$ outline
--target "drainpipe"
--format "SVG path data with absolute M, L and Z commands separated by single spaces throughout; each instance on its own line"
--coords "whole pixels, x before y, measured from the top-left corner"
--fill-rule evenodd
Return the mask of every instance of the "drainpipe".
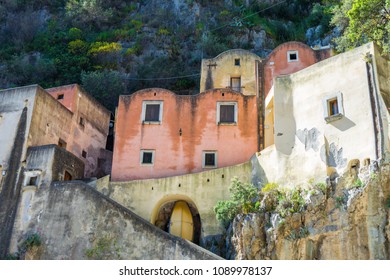
M 367 77 L 368 79 L 371 108 L 372 113 L 374 130 L 375 134 L 375 142 L 376 160 L 383 159 L 384 153 L 384 143 L 383 126 L 380 109 L 379 102 L 379 96 L 376 79 L 375 71 L 376 67 L 373 54 L 367 53 L 364 58 L 366 62 Z
M 257 128 L 258 126 L 258 150 L 260 151 L 265 148 L 264 147 L 264 93 L 264 66 L 263 61 L 260 61 L 256 60 L 256 70 L 255 68 L 256 76 L 256 94 L 257 100 L 258 116 L 257 120 L 258 120 Z

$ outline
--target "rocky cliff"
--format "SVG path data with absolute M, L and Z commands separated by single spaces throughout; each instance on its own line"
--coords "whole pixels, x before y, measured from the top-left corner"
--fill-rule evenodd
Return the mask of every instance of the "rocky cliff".
M 389 241 L 390 237 L 390 164 L 385 164 L 376 172 L 374 164 L 367 168 L 358 175 L 352 171 L 328 183 L 324 191 L 310 191 L 306 197 L 306 210 L 289 214 L 282 218 L 280 214 L 270 211 L 240 215 L 235 218 L 227 234 L 228 258 L 243 259 L 291 259 L 296 260 L 305 259 L 309 260 L 320 259 L 334 260 L 343 259 L 389 259 L 390 255 Z M 266 194 L 262 202 L 269 205 L 269 200 Z

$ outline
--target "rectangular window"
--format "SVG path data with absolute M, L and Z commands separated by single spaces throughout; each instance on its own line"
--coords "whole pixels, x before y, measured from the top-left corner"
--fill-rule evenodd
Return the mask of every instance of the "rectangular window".
M 85 158 L 87 157 L 87 152 L 84 150 L 82 150 L 82 157 Z
M 60 100 L 64 99 L 64 94 L 61 94 L 57 95 L 57 100 Z
M 153 165 L 154 163 L 154 150 L 141 150 L 140 157 L 140 164 L 143 165 Z
M 293 62 L 298 61 L 298 51 L 292 50 L 288 51 L 287 54 L 288 62 Z
M 217 166 L 217 152 L 215 151 L 204 151 L 203 154 L 203 158 L 202 162 L 203 168 L 216 168 Z
M 241 92 L 241 78 L 239 77 L 232 77 L 231 80 L 231 89 L 235 91 Z
M 235 109 L 234 111 L 235 106 L 233 105 L 220 105 L 220 123 L 231 123 L 235 122 L 234 113 L 235 115 Z
M 217 125 L 230 124 L 237 124 L 237 102 L 217 102 Z
M 163 101 L 145 101 L 143 102 L 142 113 L 142 121 L 143 123 L 156 124 L 160 124 L 162 120 Z
M 329 100 L 328 103 L 329 116 L 337 115 L 339 113 L 338 104 L 337 98 L 331 100 Z
M 342 93 L 338 91 L 338 93 L 331 95 L 327 96 L 323 98 L 324 118 L 327 123 L 335 121 L 341 119 L 344 114 L 343 103 Z
M 234 62 L 235 67 L 236 66 L 240 66 L 240 59 L 235 59 Z

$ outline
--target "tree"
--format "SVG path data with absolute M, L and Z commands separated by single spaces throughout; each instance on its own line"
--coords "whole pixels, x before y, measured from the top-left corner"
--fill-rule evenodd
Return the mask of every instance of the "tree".
M 335 6 L 333 13 L 332 24 L 340 29 L 342 35 L 335 40 L 338 51 L 345 51 L 354 48 L 370 41 L 374 41 L 378 45 L 382 47 L 383 53 L 390 53 L 390 0 L 342 0 L 339 6 Z
M 118 71 L 110 70 L 104 69 L 106 70 L 100 71 L 89 72 L 87 73 L 83 71 L 81 75 L 82 85 L 86 91 L 92 95 L 102 104 L 107 108 L 113 112 L 114 112 L 119 98 L 119 95 L 123 95 L 127 93 L 127 82 Z

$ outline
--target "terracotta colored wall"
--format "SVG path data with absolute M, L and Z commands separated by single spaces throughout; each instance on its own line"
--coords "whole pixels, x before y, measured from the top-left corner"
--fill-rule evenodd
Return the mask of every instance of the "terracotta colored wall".
M 98 168 L 98 162 L 99 158 L 109 162 L 111 159 L 107 158 L 108 154 L 101 150 L 105 149 L 107 139 L 110 117 L 110 112 L 106 109 L 80 87 L 75 84 L 46 90 L 55 98 L 60 94 L 64 94 L 64 99 L 58 101 L 73 112 L 71 121 L 67 124 L 71 132 L 65 140 L 68 143 L 66 149 L 81 159 L 82 159 L 85 165 L 85 177 L 91 177 L 102 175 Z M 80 125 L 80 116 L 84 119 L 84 126 Z M 83 150 L 87 152 L 86 158 L 82 157 L 82 152 Z
M 288 42 L 279 46 L 270 54 L 268 58 L 264 63 L 264 90 L 266 97 L 273 84 L 273 79 L 280 75 L 285 75 L 289 74 L 294 73 L 311 65 L 317 62 L 329 57 L 332 53 L 328 50 L 320 50 L 316 51 L 312 49 L 308 46 L 302 43 L 298 42 Z M 288 62 L 287 53 L 289 51 L 298 51 L 298 61 Z
M 177 96 L 168 90 L 160 89 L 146 89 L 127 96 L 120 97 L 116 120 L 116 135 L 113 159 L 112 180 L 117 181 L 152 178 L 157 178 L 196 172 L 210 169 L 202 169 L 202 150 L 217 150 L 218 167 L 223 167 L 238 164 L 249 160 L 252 155 L 257 151 L 257 108 L 255 96 L 246 96 L 228 89 L 210 90 L 195 96 Z M 216 125 L 216 119 L 217 101 L 238 101 L 238 125 Z M 158 100 L 163 101 L 163 113 L 161 125 L 141 124 L 142 104 L 143 100 Z M 155 161 L 153 166 L 140 166 L 140 153 L 141 149 L 155 149 Z M 178 135 L 180 127 L 182 131 L 182 136 Z
M 59 102 L 72 112 L 76 112 L 76 98 L 77 86 L 78 85 L 74 84 L 72 85 L 59 87 L 48 89 L 45 90 L 51 95 Z M 58 100 L 58 95 L 61 95 L 59 94 L 64 94 L 64 98 L 62 100 Z

